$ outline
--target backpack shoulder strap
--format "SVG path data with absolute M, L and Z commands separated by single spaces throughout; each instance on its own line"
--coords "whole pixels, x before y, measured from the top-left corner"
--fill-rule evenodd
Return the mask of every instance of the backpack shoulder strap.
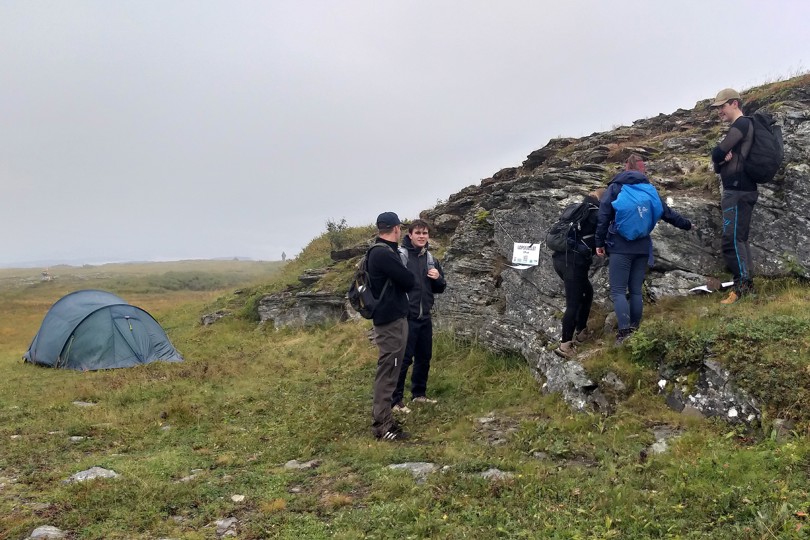
M 402 264 L 407 267 L 408 260 L 409 258 L 409 254 L 408 250 L 403 246 L 398 247 L 398 251 Z M 430 266 L 434 264 L 434 258 L 431 252 L 427 249 L 426 254 L 427 265 Z
M 401 261 L 403 265 L 407 267 L 408 259 L 409 256 L 408 251 L 405 247 L 401 246 L 399 247 L 398 248 L 398 253 Z
M 753 143 L 756 131 L 755 125 L 757 121 L 753 115 L 743 115 L 743 118 L 748 119 L 748 127 L 740 143 L 740 152 L 743 158 L 747 158 L 750 153 Z
M 366 253 L 365 259 L 365 271 L 368 272 L 368 263 L 370 252 L 376 247 L 383 247 L 387 248 L 392 251 L 394 250 L 386 244 L 378 243 L 374 242 L 368 249 Z M 381 300 L 391 284 L 391 279 L 387 278 L 382 289 L 380 294 L 377 300 Z
M 368 267 L 368 262 L 371 252 L 374 248 L 381 247 L 386 247 L 390 249 L 390 247 L 384 244 L 379 243 L 375 243 L 370 246 L 369 247 L 366 252 L 364 258 L 364 263 L 366 270 Z

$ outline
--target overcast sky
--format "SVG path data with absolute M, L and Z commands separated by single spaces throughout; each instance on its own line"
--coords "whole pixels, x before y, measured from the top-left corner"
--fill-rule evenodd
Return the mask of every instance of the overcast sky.
M 406 219 L 504 167 L 520 165 L 526 155 L 558 136 L 581 136 L 681 108 L 689 108 L 727 86 L 743 89 L 810 69 L 810 1 L 711 1 L 409 0 L 395 3 L 376 0 L 70 1 L 0 0 L 0 266 L 36 261 L 83 263 L 241 256 L 270 261 L 294 255 L 324 229 L 327 219 L 360 225 L 372 223 L 379 212 L 393 210 Z

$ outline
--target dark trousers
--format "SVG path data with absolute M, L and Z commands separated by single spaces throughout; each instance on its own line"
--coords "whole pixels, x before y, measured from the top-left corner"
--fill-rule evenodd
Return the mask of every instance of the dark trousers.
M 624 330 L 638 327 L 641 321 L 643 310 L 642 285 L 647 271 L 649 254 L 633 254 L 611 253 L 609 259 L 609 280 L 610 292 L 613 303 L 619 330 Z M 629 291 L 629 301 L 627 296 Z
M 426 389 L 432 354 L 433 328 L 431 319 L 408 319 L 408 338 L 402 366 L 391 402 L 395 404 L 403 401 L 405 382 L 409 366 L 413 365 L 411 377 L 411 387 L 412 397 L 426 397 Z
M 556 255 L 552 257 L 554 269 L 564 283 L 566 307 L 562 320 L 562 342 L 572 341 L 575 331 L 583 330 L 587 325 L 593 298 L 593 289 L 589 279 L 589 271 L 590 265 L 585 263 L 576 256 L 565 254 L 568 256 Z
M 392 394 L 396 386 L 402 364 L 408 337 L 408 321 L 405 317 L 384 325 L 374 325 L 375 342 L 379 350 L 377 369 L 373 388 L 372 427 L 373 434 L 377 437 L 381 437 L 394 426 L 391 412 L 392 400 Z
M 722 249 L 723 256 L 727 267 L 732 274 L 737 292 L 746 287 L 750 286 L 752 279 L 751 255 L 749 241 L 750 225 L 754 207 L 758 198 L 758 191 L 744 191 L 724 190 L 721 200 L 721 206 L 723 214 Z

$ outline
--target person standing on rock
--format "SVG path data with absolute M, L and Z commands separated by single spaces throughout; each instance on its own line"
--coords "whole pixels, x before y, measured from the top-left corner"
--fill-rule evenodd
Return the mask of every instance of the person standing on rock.
M 396 388 L 392 398 L 394 412 L 410 413 L 410 409 L 403 404 L 405 382 L 409 367 L 413 364 L 411 380 L 412 403 L 436 403 L 436 399 L 427 398 L 427 385 L 433 346 L 433 327 L 430 313 L 434 303 L 434 294 L 442 294 L 447 286 L 440 264 L 429 251 L 429 224 L 419 218 L 409 224 L 408 231 L 399 250 L 401 258 L 415 278 L 415 285 L 409 292 L 408 337 L 406 349 Z
M 650 234 L 652 227 L 646 233 L 637 238 L 629 240 L 618 231 L 622 228 L 616 225 L 617 211 L 614 204 L 625 186 L 641 184 L 651 185 L 645 173 L 645 165 L 641 157 L 632 153 L 625 162 L 625 170 L 612 179 L 600 201 L 595 241 L 597 255 L 603 257 L 609 253 L 609 279 L 610 291 L 618 324 L 616 345 L 620 345 L 640 324 L 643 312 L 642 286 L 648 266 L 652 266 L 653 258 L 653 248 Z M 653 217 L 651 224 L 653 228 L 657 220 L 661 219 L 683 230 L 690 230 L 692 226 L 689 220 L 668 207 L 652 187 L 646 189 L 653 193 L 655 205 L 660 204 L 661 214 Z M 651 210 L 638 206 L 638 213 L 645 213 Z M 629 290 L 629 302 L 627 296 Z
M 711 155 L 715 172 L 720 174 L 722 185 L 721 207 L 723 220 L 722 241 L 722 254 L 727 267 L 733 276 L 734 288 L 721 303 L 730 304 L 753 292 L 753 284 L 749 239 L 750 224 L 754 207 L 758 198 L 757 183 L 746 174 L 744 167 L 744 160 L 752 147 L 754 132 L 752 121 L 743 115 L 741 97 L 735 89 L 727 88 L 719 92 L 711 106 L 716 109 L 721 120 L 730 124 L 729 131 L 725 137 L 712 151 Z
M 376 223 L 378 234 L 374 244 L 386 245 L 389 249 L 370 249 L 367 253 L 367 266 L 369 277 L 369 285 L 373 294 L 379 301 L 373 313 L 373 321 L 375 342 L 379 350 L 377 369 L 373 386 L 372 431 L 377 439 L 391 441 L 406 439 L 409 435 L 392 418 L 392 395 L 395 389 L 405 354 L 408 336 L 408 320 L 409 304 L 407 291 L 413 288 L 415 281 L 413 274 L 403 265 L 398 252 L 398 245 L 401 235 L 401 222 L 395 212 L 383 212 L 378 217 Z
M 575 343 L 583 343 L 589 336 L 587 325 L 593 298 L 593 288 L 589 278 L 589 273 L 595 251 L 595 235 L 598 219 L 598 210 L 601 196 L 605 193 L 605 188 L 600 188 L 584 196 L 582 204 L 588 205 L 589 210 L 587 216 L 580 221 L 575 245 L 564 251 L 556 251 L 551 255 L 554 269 L 564 283 L 566 307 L 562 320 L 561 343 L 554 352 L 563 358 L 572 358 L 576 355 Z

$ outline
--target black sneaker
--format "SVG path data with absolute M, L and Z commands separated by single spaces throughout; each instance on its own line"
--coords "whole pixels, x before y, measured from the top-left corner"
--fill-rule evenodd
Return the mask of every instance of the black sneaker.
M 410 438 L 411 434 L 406 431 L 402 431 L 402 429 L 399 425 L 395 424 L 392 427 L 382 435 L 378 435 L 377 438 L 382 441 L 403 441 Z

